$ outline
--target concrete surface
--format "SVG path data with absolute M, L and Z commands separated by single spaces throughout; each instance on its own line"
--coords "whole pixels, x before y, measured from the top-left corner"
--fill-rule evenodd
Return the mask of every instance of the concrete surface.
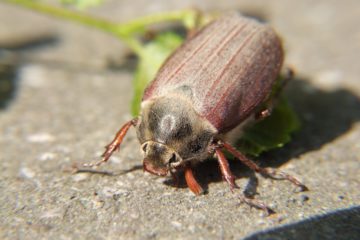
M 141 169 L 141 157 L 134 131 L 130 132 L 119 153 L 115 154 L 110 163 L 99 168 L 105 174 L 71 173 L 71 165 L 96 160 L 121 124 L 130 118 L 129 107 L 132 73 L 130 67 L 110 69 L 106 66 L 109 60 L 120 64 L 127 49 L 115 39 L 101 32 L 33 13 L 16 7 L 0 3 L 0 45 L 13 49 L 9 53 L 2 50 L 1 61 L 11 61 L 15 75 L 9 73 L 7 80 L 1 79 L 3 85 L 12 91 L 0 109 L 0 239 L 360 239 L 360 80 L 359 54 L 360 50 L 360 4 L 358 0 L 338 1 L 285 1 L 229 1 L 205 1 L 196 5 L 206 10 L 220 10 L 239 9 L 262 17 L 271 23 L 283 38 L 287 53 L 286 62 L 297 70 L 297 78 L 289 86 L 286 93 L 302 120 L 302 130 L 294 136 L 294 140 L 282 149 L 263 154 L 258 160 L 264 166 L 276 167 L 289 172 L 300 178 L 311 189 L 307 193 L 293 193 L 293 186 L 285 182 L 266 179 L 251 172 L 237 162 L 232 162 L 231 166 L 238 177 L 237 183 L 243 188 L 256 188 L 256 198 L 271 205 L 278 214 L 267 217 L 260 211 L 240 204 L 236 194 L 230 192 L 226 183 L 222 181 L 216 164 L 212 162 L 203 163 L 197 170 L 198 179 L 209 190 L 207 195 L 196 197 L 185 188 L 173 188 L 162 179 L 144 173 Z M 195 5 L 195 1 L 120 1 L 112 0 L 91 12 L 115 20 L 125 20 L 153 12 L 182 8 Z M 31 44 L 13 42 L 30 36 L 34 39 Z

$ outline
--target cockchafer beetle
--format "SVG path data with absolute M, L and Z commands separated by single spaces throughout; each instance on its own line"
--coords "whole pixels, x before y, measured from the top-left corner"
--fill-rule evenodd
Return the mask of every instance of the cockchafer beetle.
M 270 113 L 272 102 L 270 95 L 278 77 L 283 63 L 283 51 L 281 42 L 276 33 L 267 25 L 235 13 L 231 13 L 210 23 L 192 36 L 170 56 L 162 66 L 154 79 L 147 87 L 143 95 L 140 115 L 125 124 L 117 133 L 114 139 L 106 148 L 102 160 L 93 165 L 98 165 L 107 161 L 114 151 L 118 149 L 124 137 L 131 126 L 135 126 L 144 156 L 143 163 L 143 170 L 159 176 L 166 176 L 169 172 L 173 174 L 180 170 L 184 170 L 187 184 L 191 191 L 198 195 L 204 192 L 194 177 L 192 167 L 197 163 L 213 156 L 217 158 L 222 175 L 232 190 L 237 187 L 234 176 L 231 172 L 223 150 L 227 151 L 251 169 L 274 179 L 286 179 L 305 190 L 306 186 L 290 175 L 268 168 L 261 168 L 232 146 L 235 139 L 240 137 L 241 131 L 248 122 L 264 117 Z M 268 211 L 268 207 L 260 203 L 254 202 L 247 198 L 242 198 L 246 203 Z

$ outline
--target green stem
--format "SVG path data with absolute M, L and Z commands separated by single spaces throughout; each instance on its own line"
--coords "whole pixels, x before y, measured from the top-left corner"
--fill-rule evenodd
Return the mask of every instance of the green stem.
M 65 9 L 66 8 L 55 7 L 47 4 L 34 1 L 30 0 L 3 0 L 3 1 L 25 7 L 34 10 L 38 12 L 43 13 L 60 18 L 68 20 L 99 29 L 117 36 L 119 38 L 123 41 L 136 53 L 140 54 L 142 49 L 141 44 L 139 41 L 133 38 L 130 38 L 130 36 L 126 36 L 119 33 L 118 27 L 115 23 L 95 17 L 77 12 Z
M 193 28 L 197 16 L 197 12 L 193 10 L 186 10 L 162 13 L 143 17 L 137 19 L 126 23 L 115 23 L 100 18 L 66 9 L 31 0 L 2 0 L 2 1 L 22 6 L 36 11 L 54 16 L 60 18 L 68 20 L 99 29 L 103 31 L 107 32 L 116 36 L 126 44 L 138 55 L 142 55 L 143 47 L 140 41 L 132 35 L 144 31 L 145 27 L 152 24 L 169 21 L 182 21 L 185 26 L 189 28 Z
M 186 9 L 188 10 L 184 10 L 169 12 L 165 12 L 151 15 L 138 18 L 132 21 L 123 24 L 119 24 L 118 27 L 125 35 L 130 34 L 132 34 L 143 31 L 146 26 L 162 22 L 175 21 L 182 21 L 185 27 L 189 29 L 193 28 L 195 24 L 196 19 L 198 12 L 195 12 L 197 11 L 190 9 Z

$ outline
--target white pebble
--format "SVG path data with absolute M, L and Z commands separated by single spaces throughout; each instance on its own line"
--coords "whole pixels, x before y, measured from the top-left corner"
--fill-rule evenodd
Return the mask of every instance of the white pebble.
M 173 226 L 178 229 L 179 229 L 183 226 L 182 225 L 180 222 L 176 221 L 173 221 L 171 222 L 172 226 Z
M 72 176 L 73 181 L 78 182 L 84 181 L 84 180 L 88 179 L 89 175 L 89 173 L 78 173 Z
M 44 152 L 46 153 L 42 153 L 39 157 L 39 160 L 42 161 L 46 161 L 55 159 L 56 155 L 55 153 L 49 152 Z
M 24 167 L 19 170 L 19 175 L 21 178 L 30 179 L 34 177 L 36 175 L 34 171 L 28 168 Z
M 31 135 L 30 135 L 26 138 L 28 142 L 35 143 L 40 143 L 53 142 L 55 140 L 55 136 L 52 135 L 48 133 L 36 133 Z

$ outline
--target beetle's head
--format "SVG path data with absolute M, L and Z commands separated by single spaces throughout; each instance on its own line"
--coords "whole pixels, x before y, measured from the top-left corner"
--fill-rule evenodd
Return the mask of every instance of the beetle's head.
M 153 100 L 143 103 L 141 114 L 137 127 L 137 135 L 139 140 L 142 145 L 142 150 L 144 154 L 144 169 L 149 172 L 161 176 L 166 175 L 169 170 L 173 171 L 181 169 L 187 161 L 201 160 L 209 156 L 209 146 L 211 143 L 216 130 L 205 120 L 196 113 L 190 101 L 174 96 L 169 97 L 157 98 Z
M 150 140 L 142 144 L 141 146 L 144 156 L 143 164 L 144 170 L 151 173 L 159 176 L 163 176 L 167 175 L 169 170 L 177 167 L 181 164 L 182 160 L 178 154 L 172 149 L 166 145 L 161 143 L 155 142 Z

